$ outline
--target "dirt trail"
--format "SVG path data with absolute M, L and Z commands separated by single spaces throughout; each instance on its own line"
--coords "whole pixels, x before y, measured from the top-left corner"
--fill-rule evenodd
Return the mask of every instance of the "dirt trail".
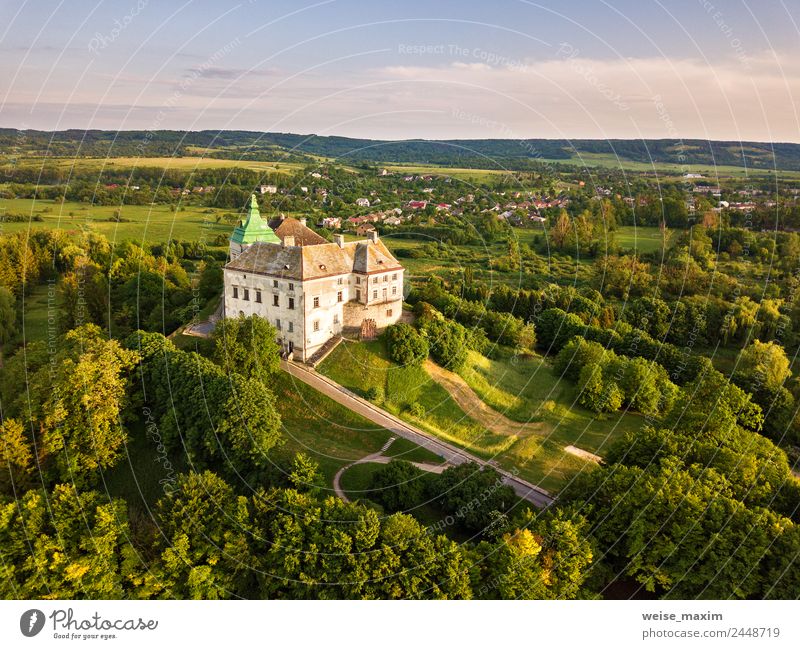
M 540 422 L 522 423 L 514 421 L 487 405 L 474 391 L 461 376 L 428 360 L 424 366 L 429 375 L 446 390 L 462 410 L 470 417 L 492 432 L 507 436 L 526 437 L 532 435 L 544 435 L 547 431 L 546 426 Z
M 548 432 L 545 424 L 537 422 L 523 423 L 514 421 L 492 408 L 484 402 L 480 398 L 461 376 L 427 360 L 424 366 L 429 375 L 446 390 L 464 412 L 487 429 L 498 434 L 509 436 L 526 437 L 532 435 L 544 435 Z M 564 446 L 564 451 L 583 459 L 598 463 L 602 461 L 601 457 L 572 445 Z

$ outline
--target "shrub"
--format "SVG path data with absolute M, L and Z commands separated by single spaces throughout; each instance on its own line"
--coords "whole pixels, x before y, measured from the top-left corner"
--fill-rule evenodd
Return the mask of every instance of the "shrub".
M 418 402 L 414 402 L 408 405 L 408 410 L 409 414 L 416 418 L 420 418 L 425 417 L 426 411 L 423 405 Z
M 374 385 L 368 389 L 367 394 L 367 398 L 371 401 L 378 403 L 383 401 L 385 396 L 383 387 L 379 385 Z

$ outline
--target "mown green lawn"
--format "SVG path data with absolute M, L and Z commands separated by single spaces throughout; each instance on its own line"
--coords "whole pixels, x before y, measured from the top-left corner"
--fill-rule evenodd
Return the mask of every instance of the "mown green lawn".
M 286 443 L 280 452 L 291 456 L 298 452 L 304 452 L 318 462 L 328 484 L 332 483 L 333 476 L 342 467 L 381 449 L 391 435 L 387 430 L 375 425 L 313 389 L 284 372 L 280 372 L 271 386 L 276 395 L 283 426 L 283 433 Z M 413 461 L 438 463 L 442 460 L 433 453 L 404 440 L 396 440 L 386 454 Z

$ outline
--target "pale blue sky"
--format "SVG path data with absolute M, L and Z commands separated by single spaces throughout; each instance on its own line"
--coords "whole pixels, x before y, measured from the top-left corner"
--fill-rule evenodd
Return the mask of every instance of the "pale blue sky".
M 79 128 L 136 129 L 149 128 L 270 130 L 385 138 L 520 137 L 669 137 L 800 141 L 800 124 L 794 104 L 800 90 L 800 2 L 796 0 L 663 0 L 443 2 L 273 1 L 214 2 L 210 0 L 124 0 L 100 2 L 0 1 L 0 126 L 48 129 Z

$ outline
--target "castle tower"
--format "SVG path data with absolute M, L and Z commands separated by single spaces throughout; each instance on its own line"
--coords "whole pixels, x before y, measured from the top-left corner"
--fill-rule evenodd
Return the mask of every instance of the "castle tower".
M 244 220 L 238 224 L 230 238 L 229 256 L 231 261 L 235 260 L 244 250 L 255 242 L 281 243 L 280 239 L 265 221 L 261 218 L 255 194 L 252 194 L 248 213 Z

